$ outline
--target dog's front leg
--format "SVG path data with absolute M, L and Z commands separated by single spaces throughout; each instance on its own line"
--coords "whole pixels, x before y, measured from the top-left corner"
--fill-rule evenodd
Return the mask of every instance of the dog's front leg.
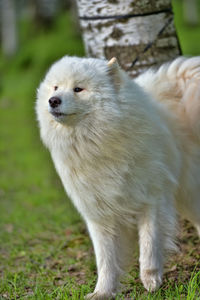
M 96 223 L 88 221 L 90 222 L 87 222 L 88 228 L 93 244 L 96 257 L 97 268 L 98 272 L 98 278 L 96 286 L 94 292 L 86 296 L 86 299 L 109 299 L 114 297 L 118 287 L 120 274 L 121 272 L 119 264 L 119 249 L 118 238 L 115 232 L 110 232 L 104 227 Z
M 163 241 L 162 230 L 160 224 L 159 218 L 159 214 L 156 208 L 147 208 L 140 218 L 138 226 L 139 233 L 140 255 L 140 276 L 145 288 L 149 291 L 154 291 L 159 288 L 162 282 L 163 266 Z

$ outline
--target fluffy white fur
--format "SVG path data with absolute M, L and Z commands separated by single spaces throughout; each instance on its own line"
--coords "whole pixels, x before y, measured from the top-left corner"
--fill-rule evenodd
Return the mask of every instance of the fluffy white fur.
M 138 77 L 134 82 L 120 68 L 114 58 L 109 63 L 103 60 L 72 57 L 66 56 L 52 66 L 38 89 L 36 108 L 42 140 L 49 149 L 53 160 L 67 193 L 86 222 L 94 247 L 98 272 L 98 279 L 94 292 L 86 297 L 89 299 L 106 299 L 115 295 L 118 289 L 120 276 L 130 264 L 137 231 L 139 236 L 140 256 L 140 276 L 146 290 L 155 291 L 162 283 L 163 265 L 168 251 L 175 250 L 176 222 L 177 211 L 193 222 L 200 233 L 200 102 L 200 57 L 192 58 L 179 58 L 169 64 L 161 66 L 157 71 L 151 70 Z M 53 109 L 49 104 L 49 99 L 53 96 L 58 97 L 63 102 Z M 81 92 L 74 92 L 75 87 L 83 88 Z M 56 112 L 63 115 L 52 116 Z

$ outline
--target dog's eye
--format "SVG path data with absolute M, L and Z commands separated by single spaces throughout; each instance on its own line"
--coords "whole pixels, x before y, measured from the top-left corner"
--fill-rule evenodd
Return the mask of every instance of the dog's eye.
M 54 86 L 54 90 L 57 90 L 58 88 L 58 86 Z
M 76 87 L 72 90 L 76 93 L 80 93 L 79 92 L 83 91 L 83 88 L 77 87 Z

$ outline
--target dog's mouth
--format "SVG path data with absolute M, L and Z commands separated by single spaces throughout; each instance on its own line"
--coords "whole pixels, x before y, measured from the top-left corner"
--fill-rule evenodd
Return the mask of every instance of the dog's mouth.
M 67 115 L 66 114 L 59 112 L 52 111 L 51 114 L 55 117 L 59 117 Z
M 68 113 L 70 114 L 60 112 L 52 111 L 51 110 L 51 114 L 56 118 L 64 117 L 76 115 L 76 113 Z

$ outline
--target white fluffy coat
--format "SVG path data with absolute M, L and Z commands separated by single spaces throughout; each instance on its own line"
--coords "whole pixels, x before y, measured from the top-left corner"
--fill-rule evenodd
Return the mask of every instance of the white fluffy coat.
M 50 151 L 57 171 L 70 198 L 86 222 L 94 247 L 98 272 L 98 280 L 94 293 L 88 295 L 87 299 L 106 299 L 115 295 L 118 289 L 120 277 L 130 263 L 133 247 L 136 242 L 136 229 L 139 235 L 140 255 L 140 277 L 146 289 L 152 291 L 158 288 L 162 281 L 163 265 L 167 252 L 176 249 L 175 241 L 176 231 L 176 215 L 178 211 L 194 223 L 200 234 L 200 173 L 199 169 L 200 161 L 200 57 L 186 59 L 182 57 L 169 64 L 164 65 L 156 71 L 152 70 L 148 71 L 133 81 L 119 67 L 115 59 L 108 63 L 103 60 L 72 57 L 66 56 L 52 66 L 38 89 L 36 108 L 42 139 Z M 61 98 L 61 103 L 54 108 L 48 103 L 51 97 Z M 75 86 L 82 89 L 78 92 L 74 91 Z

